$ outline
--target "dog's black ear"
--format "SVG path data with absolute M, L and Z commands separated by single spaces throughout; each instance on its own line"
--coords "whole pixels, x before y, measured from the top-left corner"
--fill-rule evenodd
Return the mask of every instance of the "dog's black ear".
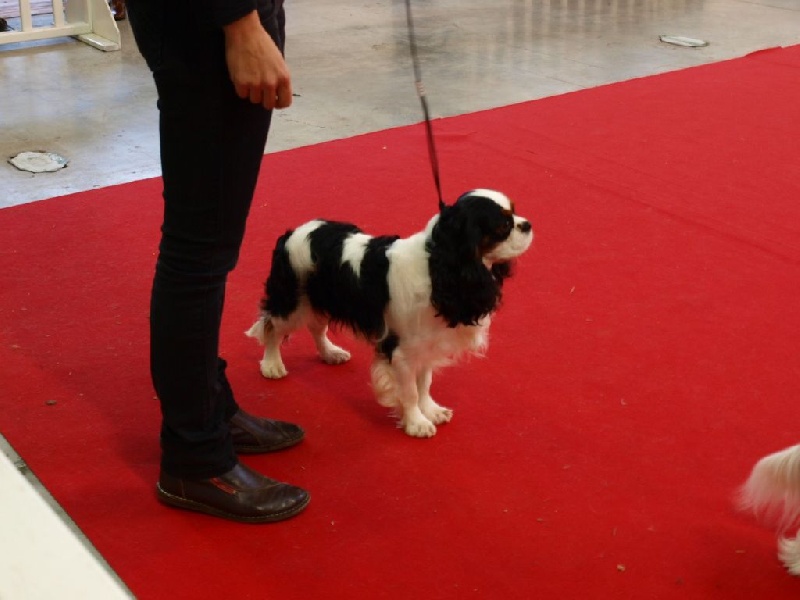
M 508 278 L 512 275 L 512 262 L 504 262 L 502 263 L 497 263 L 493 264 L 491 268 L 491 272 L 497 282 L 498 286 L 502 287 L 504 280 Z
M 498 278 L 483 264 L 481 253 L 483 233 L 470 210 L 457 203 L 443 209 L 428 241 L 429 269 L 432 287 L 431 303 L 450 328 L 459 325 L 473 325 L 496 309 L 501 299 L 502 268 L 498 273 Z

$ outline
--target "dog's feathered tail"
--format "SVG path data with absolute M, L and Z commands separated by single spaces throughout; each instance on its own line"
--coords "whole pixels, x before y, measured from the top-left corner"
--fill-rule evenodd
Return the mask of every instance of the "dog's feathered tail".
M 739 505 L 741 509 L 752 512 L 762 521 L 774 527 L 782 534 L 797 526 L 800 521 L 800 445 L 796 445 L 765 457 L 758 461 L 746 482 L 740 490 Z M 792 575 L 800 575 L 800 532 L 795 538 L 782 536 L 779 542 L 779 557 Z
M 259 318 L 245 333 L 246 336 L 256 339 L 262 346 L 265 345 L 265 337 L 268 318 L 266 315 L 262 314 Z
M 371 371 L 371 376 L 372 386 L 378 403 L 382 406 L 396 410 L 400 408 L 400 404 L 397 395 L 397 384 L 395 372 L 387 361 L 379 359 L 372 364 Z

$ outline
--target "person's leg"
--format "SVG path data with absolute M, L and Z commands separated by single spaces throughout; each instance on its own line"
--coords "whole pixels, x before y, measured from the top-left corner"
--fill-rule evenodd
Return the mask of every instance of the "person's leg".
M 287 519 L 303 510 L 310 500 L 306 490 L 270 479 L 238 462 L 234 449 L 243 444 L 248 451 L 261 452 L 289 446 L 303 438 L 300 427 L 251 417 L 238 408 L 225 373 L 226 364 L 218 355 L 219 335 L 227 275 L 236 264 L 272 114 L 236 97 L 226 69 L 223 32 L 191 21 L 199 13 L 191 10 L 190 0 L 175 0 L 169 3 L 129 0 L 129 15 L 138 46 L 153 72 L 159 97 L 164 209 L 162 235 L 151 297 L 151 373 L 162 407 L 162 467 L 157 486 L 157 497 L 166 504 L 245 522 L 258 523 Z M 278 40 L 278 25 L 274 14 L 267 29 Z
M 165 206 L 160 250 L 153 287 L 151 315 L 152 377 L 163 408 L 164 469 L 176 475 L 197 477 L 210 476 L 236 464 L 226 423 L 236 415 L 243 420 L 224 372 L 226 363 L 216 355 L 227 275 L 236 262 L 270 123 L 271 112 L 236 97 L 226 67 L 222 32 L 196 20 L 200 19 L 178 0 L 168 4 L 131 1 L 131 21 L 138 45 L 154 74 L 159 94 Z M 281 4 L 260 0 L 258 9 L 268 33 L 282 46 L 283 24 Z M 302 438 L 302 430 L 293 426 L 289 440 L 261 435 L 261 443 L 245 439 L 249 451 L 264 451 Z
M 171 475 L 199 478 L 213 477 L 231 469 L 237 461 L 225 420 L 227 399 L 219 379 L 218 342 L 227 276 L 236 264 L 269 127 L 271 113 L 236 96 L 224 65 L 223 36 L 210 32 L 204 45 L 196 44 L 197 55 L 177 67 L 155 72 L 160 107 L 161 155 L 164 183 L 164 218 L 151 302 L 151 368 L 154 385 L 162 407 L 162 468 Z

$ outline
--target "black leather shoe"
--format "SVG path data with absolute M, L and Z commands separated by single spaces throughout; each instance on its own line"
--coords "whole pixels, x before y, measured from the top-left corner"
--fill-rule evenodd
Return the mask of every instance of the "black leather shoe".
M 268 478 L 240 463 L 232 469 L 219 477 L 201 480 L 189 480 L 172 477 L 162 471 L 156 489 L 159 500 L 166 504 L 176 507 L 204 513 L 236 521 L 250 523 L 259 523 L 280 521 L 296 515 L 306 507 L 310 499 L 309 493 L 300 488 Z
M 298 426 L 290 423 L 262 418 L 253 416 L 239 409 L 229 421 L 229 427 L 233 440 L 234 448 L 237 453 L 247 454 L 272 452 L 294 446 L 304 438 L 304 430 Z

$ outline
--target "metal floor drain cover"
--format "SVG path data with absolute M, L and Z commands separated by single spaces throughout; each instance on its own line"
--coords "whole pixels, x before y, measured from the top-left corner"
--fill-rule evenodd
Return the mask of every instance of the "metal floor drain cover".
M 20 170 L 34 173 L 53 172 L 60 170 L 67 166 L 69 160 L 57 154 L 46 152 L 22 152 L 11 158 L 8 162 Z

